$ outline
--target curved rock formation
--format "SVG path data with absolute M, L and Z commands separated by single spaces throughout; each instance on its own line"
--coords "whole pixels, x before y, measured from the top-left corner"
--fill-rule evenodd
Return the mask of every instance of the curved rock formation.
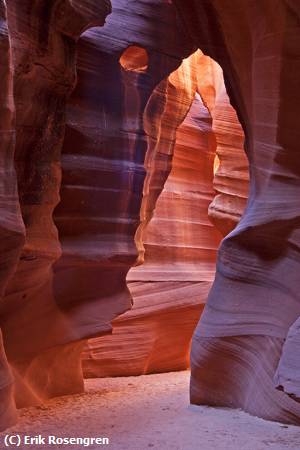
M 125 1 L 117 1 L 114 13 L 109 18 L 105 27 L 94 29 L 85 33 L 78 44 L 78 83 L 68 105 L 66 134 L 63 148 L 62 163 L 63 171 L 61 201 L 55 212 L 55 220 L 59 230 L 63 253 L 55 267 L 54 290 L 55 299 L 60 308 L 68 313 L 79 338 L 101 335 L 111 332 L 111 320 L 131 307 L 132 299 L 126 284 L 127 273 L 136 260 L 137 252 L 134 237 L 140 221 L 139 217 L 145 173 L 143 165 L 147 147 L 146 134 L 143 123 L 144 112 L 153 91 L 164 78 L 180 64 L 183 55 L 191 50 L 184 46 L 184 36 L 179 27 L 166 39 L 154 40 L 153 29 L 160 30 L 162 22 L 165 28 L 162 32 L 164 36 L 169 27 L 176 25 L 175 11 L 170 5 L 162 3 L 152 4 L 143 4 L 143 10 L 148 19 L 147 25 L 139 20 L 139 9 Z M 179 42 L 179 36 L 183 39 L 181 48 L 177 51 L 174 42 Z M 125 16 L 127 29 L 120 29 L 120 24 Z M 146 61 L 139 62 L 140 53 L 146 57 Z M 162 105 L 157 103 L 158 116 Z M 153 124 L 157 120 L 153 110 Z
M 75 392 L 82 389 L 83 382 L 79 360 L 82 343 L 77 343 L 71 351 L 55 346 L 71 342 L 77 334 L 70 326 L 68 316 L 57 307 L 52 290 L 53 275 L 52 266 L 61 253 L 57 232 L 52 217 L 54 208 L 59 200 L 60 178 L 60 152 L 64 136 L 66 102 L 76 80 L 76 41 L 84 30 L 94 25 L 103 25 L 105 17 L 110 11 L 110 4 L 105 0 L 98 2 L 91 0 L 79 1 L 58 1 L 50 2 L 13 0 L 8 3 L 8 29 L 5 22 L 5 4 L 1 1 L 1 77 L 2 85 L 0 118 L 1 122 L 3 174 L 1 185 L 3 236 L 3 260 L 1 268 L 3 275 L 2 299 L 0 306 L 0 322 L 6 354 L 16 382 L 15 391 L 18 405 L 30 404 L 58 393 Z M 16 103 L 16 136 L 11 124 Z M 19 195 L 16 194 L 16 178 L 13 166 L 14 152 Z M 0 422 L 0 428 L 4 427 L 9 417 L 8 412 Z M 74 368 L 67 381 L 65 373 L 67 366 Z M 10 60 L 8 30 L 12 48 L 13 65 Z M 12 66 L 13 66 L 14 98 L 12 98 Z M 6 375 L 1 382 L 4 388 L 8 383 Z M 13 406 L 14 402 L 11 392 L 9 398 Z M 63 358 L 64 364 L 58 364 Z
M 225 237 L 238 223 L 244 211 L 248 195 L 249 176 L 248 161 L 244 149 L 244 133 L 234 109 L 231 105 L 225 87 L 222 69 L 216 62 L 209 57 L 202 54 L 198 68 L 198 88 L 201 95 L 212 116 L 212 126 L 217 145 L 215 167 L 214 187 L 217 192 L 217 194 L 209 207 L 209 216 L 212 221 Z
M 167 2 L 140 3 L 139 7 L 122 0 L 114 2 L 115 14 L 102 32 L 96 28 L 84 34 L 78 50 L 79 75 L 77 87 L 67 106 L 67 129 L 65 134 L 65 106 L 76 81 L 76 41 L 88 28 L 103 24 L 110 7 L 108 1 L 68 0 L 50 2 L 13 0 L 8 4 L 9 32 L 12 42 L 14 73 L 14 99 L 16 106 L 16 134 L 15 157 L 19 195 L 13 198 L 16 182 L 12 162 L 14 148 L 5 153 L 11 191 L 3 192 L 12 196 L 10 219 L 14 222 L 16 237 L 6 241 L 11 255 L 4 260 L 8 268 L 4 297 L 0 307 L 0 321 L 6 354 L 14 374 L 16 399 L 19 406 L 35 403 L 52 395 L 82 390 L 82 377 L 79 358 L 84 338 L 111 332 L 111 319 L 131 307 L 131 297 L 126 284 L 126 274 L 138 255 L 133 238 L 141 220 L 139 216 L 145 172 L 143 165 L 146 149 L 146 136 L 143 126 L 143 112 L 156 86 L 180 65 L 183 57 L 191 53 L 191 45 L 177 21 L 174 7 Z M 1 11 L 1 37 L 5 43 L 3 53 L 6 77 L 12 77 L 9 61 L 9 45 L 3 3 Z M 14 403 L 10 390 L 11 378 L 4 351 L 0 351 L 3 362 L 3 390 L 8 389 L 8 396 L 13 409 Z M 129 50 L 143 49 L 147 61 L 137 68 L 139 54 L 133 58 L 133 65 L 122 66 L 122 62 L 132 60 Z M 127 29 L 120 29 L 120 23 L 127 16 Z M 146 23 L 140 20 L 140 8 L 148 18 Z M 62 184 L 60 162 L 63 145 L 62 165 L 63 169 Z M 11 86 L 5 90 L 5 95 L 11 96 Z M 8 119 L 3 125 L 7 131 Z M 159 110 L 165 106 L 158 102 Z M 100 173 L 101 180 L 93 176 Z M 14 114 L 5 115 L 10 120 Z
M 153 29 L 159 30 L 164 20 L 164 34 L 176 21 L 174 8 L 164 3 L 144 5 L 145 13 L 149 18 L 148 28 L 139 22 L 134 4 L 129 9 L 127 3 L 118 2 L 118 8 L 103 29 L 96 29 L 85 33 L 78 46 L 78 84 L 70 100 L 67 115 L 67 126 L 62 158 L 63 174 L 61 196 L 61 201 L 55 212 L 55 220 L 59 230 L 63 253 L 55 268 L 54 288 L 56 301 L 72 318 L 77 332 L 85 336 L 99 336 L 111 332 L 111 321 L 131 307 L 132 299 L 126 283 L 126 275 L 137 259 L 136 232 L 144 217 L 139 210 L 148 211 L 150 208 L 143 199 L 143 191 L 152 208 L 170 171 L 170 165 L 177 127 L 183 120 L 193 99 L 196 83 L 192 83 L 189 71 L 182 85 L 172 85 L 165 78 L 180 65 L 183 55 L 190 52 L 191 46 L 185 48 L 182 44 L 177 54 L 173 42 L 184 36 L 179 28 L 164 39 L 154 41 Z M 112 42 L 124 14 L 127 18 L 127 25 L 131 30 L 130 38 L 134 45 L 127 41 L 128 33 L 121 34 L 113 49 Z M 178 78 L 185 76 L 179 68 Z M 93 96 L 87 95 L 93 86 Z
M 204 306 L 204 300 L 207 296 L 211 283 L 207 282 L 184 282 L 171 281 L 167 282 L 129 282 L 130 291 L 133 298 L 133 309 L 120 316 L 112 322 L 113 328 L 113 335 L 89 340 L 88 344 L 83 353 L 82 359 L 84 376 L 90 378 L 117 376 L 134 376 L 144 374 L 182 370 L 186 369 L 189 365 L 189 352 L 192 334 Z
M 198 93 L 198 80 L 199 64 L 206 62 L 199 51 L 183 62 L 179 69 L 169 76 L 167 90 L 163 90 L 163 82 L 152 95 L 144 114 L 144 121 L 148 136 L 148 147 L 145 165 L 147 172 L 144 184 L 144 194 L 140 212 L 142 223 L 136 234 L 137 245 L 140 250 L 139 265 L 128 272 L 127 282 L 133 298 L 133 309 L 113 321 L 113 335 L 89 341 L 89 345 L 83 356 L 83 367 L 85 376 L 138 375 L 144 373 L 185 369 L 189 364 L 188 358 L 191 336 L 203 307 L 214 276 L 216 252 L 221 236 L 208 219 L 207 209 L 214 196 L 213 185 L 213 170 L 216 146 L 216 142 L 212 129 L 212 120 Z M 153 111 L 158 110 L 154 105 L 160 102 L 165 105 L 160 116 L 154 121 Z M 213 77 L 206 81 L 213 87 Z
M 0 73 L 0 81 L 1 85 L 0 96 L 0 168 L 1 172 L 0 183 L 0 228 L 1 250 L 0 290 L 1 304 L 6 287 L 16 268 L 23 243 L 25 232 L 19 205 L 16 177 L 14 166 L 15 136 L 14 110 L 13 89 L 13 71 L 11 57 L 11 47 L 8 32 L 6 7 L 5 2 L 0 0 L 0 54 L 1 58 Z M 1 330 L 0 328 L 0 427 L 3 428 L 12 424 L 16 419 L 15 403 L 13 397 L 13 380 L 4 349 Z
M 0 235 L 2 244 L 0 280 L 0 428 L 10 425 L 16 418 L 15 401 L 18 406 L 36 403 L 50 396 L 82 391 L 83 381 L 79 357 L 87 338 L 94 337 L 83 363 L 88 375 L 134 374 L 186 368 L 191 334 L 213 277 L 215 254 L 221 235 L 209 222 L 206 211 L 224 236 L 217 261 L 217 274 L 192 344 L 191 402 L 237 407 L 267 419 L 300 423 L 298 346 L 300 307 L 298 272 L 300 263 L 298 121 L 300 64 L 300 12 L 297 0 L 233 0 L 225 6 L 223 0 L 166 0 L 142 1 L 112 0 L 112 12 L 103 28 L 106 15 L 111 11 L 109 0 L 9 0 L 0 0 L 0 130 L 1 134 Z M 248 204 L 235 230 L 247 199 L 247 162 L 242 152 L 243 134 L 237 116 L 243 127 L 251 177 Z M 198 48 L 218 62 L 223 69 L 231 106 L 226 96 L 220 69 L 200 52 L 193 54 Z M 213 172 L 215 146 L 219 162 L 214 181 L 218 196 L 213 200 Z M 133 296 L 137 302 L 133 310 L 117 317 L 131 308 Z M 104 336 L 112 332 L 112 320 L 116 330 L 112 337 Z M 127 274 L 136 261 L 139 266 Z
M 83 367 L 85 376 L 137 375 L 143 373 L 183 369 L 189 366 L 188 357 L 191 335 L 206 300 L 215 272 L 215 259 L 221 236 L 210 224 L 207 214 L 208 206 L 211 219 L 224 235 L 232 229 L 242 212 L 247 195 L 248 181 L 248 166 L 243 147 L 244 135 L 233 108 L 229 102 L 224 83 L 222 70 L 218 64 L 198 51 L 183 62 L 179 69 L 168 77 L 168 89 L 164 90 L 161 84 L 152 95 L 144 114 L 144 122 L 148 137 L 148 147 L 145 165 L 147 173 L 144 184 L 144 192 L 140 215 L 142 222 L 136 233 L 136 242 L 140 251 L 138 265 L 130 270 L 127 277 L 128 285 L 133 298 L 133 309 L 113 321 L 113 336 L 91 340 L 83 356 Z M 126 63 L 140 68 L 145 65 L 141 50 L 134 54 L 131 50 Z M 220 163 L 214 178 L 214 184 L 220 193 L 213 201 L 213 169 L 216 148 Z M 154 120 L 153 110 L 158 110 L 153 105 L 160 102 L 166 104 L 159 120 Z M 163 160 L 163 154 L 169 155 L 168 159 Z M 176 332 L 181 323 L 181 334 Z M 135 351 L 131 348 L 134 340 Z
M 218 257 L 216 278 L 193 340 L 192 353 L 191 402 L 238 407 L 258 416 L 279 421 L 300 423 L 300 404 L 288 396 L 297 396 L 296 382 L 288 386 L 281 381 L 284 393 L 276 389 L 279 380 L 273 380 L 279 362 L 278 374 L 289 366 L 287 362 L 297 357 L 290 353 L 295 347 L 289 343 L 291 334 L 283 347 L 289 329 L 300 315 L 299 280 L 299 161 L 298 152 L 299 132 L 297 111 L 300 99 L 298 85 L 300 75 L 299 54 L 300 45 L 299 6 L 298 1 L 266 0 L 256 2 L 235 0 L 225 5 L 221 0 L 204 0 L 200 2 L 173 0 L 195 44 L 222 65 L 229 95 L 245 131 L 245 143 L 250 165 L 250 193 L 246 210 L 238 226 L 223 240 Z

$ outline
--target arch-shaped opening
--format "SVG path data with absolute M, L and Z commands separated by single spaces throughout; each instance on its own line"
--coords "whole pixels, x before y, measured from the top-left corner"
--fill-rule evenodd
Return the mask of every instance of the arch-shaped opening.
M 143 48 L 139 46 L 133 45 L 125 49 L 120 58 L 119 61 L 122 68 L 128 71 L 141 72 L 146 72 L 148 68 L 149 60 L 148 52 Z

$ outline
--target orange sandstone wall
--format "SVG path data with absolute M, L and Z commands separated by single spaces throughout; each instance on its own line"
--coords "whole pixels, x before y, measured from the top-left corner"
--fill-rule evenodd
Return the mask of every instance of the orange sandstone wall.
M 133 309 L 113 321 L 113 335 L 90 340 L 88 346 L 83 355 L 83 367 L 85 376 L 137 375 L 144 373 L 183 369 L 189 366 L 189 350 L 192 333 L 203 307 L 214 277 L 216 252 L 222 236 L 208 219 L 208 208 L 215 195 L 213 185 L 216 144 L 212 118 L 199 95 L 198 75 L 202 64 L 207 63 L 200 51 L 182 62 L 182 66 L 169 77 L 164 110 L 157 123 L 149 115 L 150 105 L 163 94 L 160 90 L 154 93 L 145 112 L 143 121 L 152 125 L 149 131 L 147 155 L 145 165 L 147 172 L 144 185 L 144 194 L 141 210 L 142 223 L 136 234 L 137 245 L 140 250 L 138 265 L 130 270 L 126 279 L 133 298 Z M 214 86 L 214 78 L 210 76 L 203 85 L 203 89 Z M 169 155 L 168 163 L 171 170 L 166 173 L 166 164 L 163 155 Z M 154 141 L 155 131 L 160 140 Z M 221 72 L 219 83 L 223 84 Z M 168 175 L 164 185 L 164 174 Z
M 4 405 L 0 422 L 1 429 L 15 419 L 15 407 L 38 403 L 52 396 L 83 391 L 83 382 L 80 355 L 85 339 L 111 333 L 111 320 L 132 307 L 132 298 L 126 283 L 126 275 L 138 256 L 135 236 L 141 222 L 140 214 L 145 174 L 144 162 L 147 148 L 147 127 L 143 121 L 145 108 L 149 106 L 149 117 L 163 117 L 167 88 L 166 78 L 179 67 L 184 57 L 192 53 L 193 47 L 177 19 L 175 9 L 169 2 L 157 1 L 150 3 L 113 0 L 113 12 L 102 29 L 106 16 L 112 11 L 108 0 L 59 0 L 53 2 L 13 0 L 6 4 L 1 0 L 1 78 L 2 82 L 0 120 L 3 176 L 0 187 L 3 229 L 2 238 L 0 325 L 2 336 L 0 349 L 1 367 L 1 399 Z M 168 154 L 163 157 L 161 180 L 163 185 L 170 168 Z M 155 96 L 153 104 L 148 102 L 158 85 L 161 93 Z M 160 139 L 154 134 L 153 146 Z M 125 17 L 126 27 L 121 26 Z
M 0 0 L 0 95 L 1 167 L 0 194 L 0 235 L 2 244 L 0 279 L 0 428 L 4 428 L 16 420 L 16 407 L 37 403 L 51 396 L 83 391 L 83 381 L 80 354 L 85 345 L 83 365 L 86 376 L 136 374 L 185 368 L 188 364 L 190 339 L 213 280 L 216 248 L 224 235 L 217 259 L 217 271 L 206 305 L 193 337 L 191 364 L 191 402 L 236 407 L 268 419 L 299 423 L 299 361 L 297 347 L 299 340 L 299 159 L 298 155 L 299 61 L 299 6 L 296 0 L 231 1 L 224 7 L 224 0 L 164 0 L 142 1 L 112 0 L 112 15 L 109 0 Z M 250 177 L 248 203 L 248 164 L 243 153 L 243 133 L 236 116 L 243 126 Z M 208 56 L 217 61 L 223 69 L 229 104 L 219 67 Z M 199 47 L 207 56 L 195 52 Z
M 1 405 L 0 428 L 4 428 L 16 418 L 15 407 L 36 403 L 54 395 L 82 391 L 83 383 L 80 362 L 81 342 L 63 311 L 58 307 L 53 295 L 53 265 L 61 253 L 57 230 L 53 220 L 53 211 L 59 200 L 61 174 L 60 163 L 60 152 L 64 137 L 66 101 L 76 82 L 76 43 L 81 33 L 91 26 L 102 26 L 110 9 L 110 3 L 105 0 L 98 2 L 91 0 L 46 2 L 26 0 L 13 0 L 0 3 L 1 100 L 0 113 L 1 147 L 1 165 L 2 175 L 0 185 L 2 234 L 0 324 L 2 335 L 0 352 L 1 358 L 0 382 L 1 388 Z M 75 338 L 78 342 L 70 349 L 68 345 Z M 66 384 L 66 370 L 69 374 Z
M 244 149 L 244 133 L 235 110 L 230 103 L 225 87 L 222 68 L 214 61 L 209 57 L 202 54 L 198 72 L 198 88 L 201 93 L 204 102 L 208 108 L 212 116 L 213 122 L 212 128 L 216 139 L 217 144 L 215 166 L 214 187 L 217 193 L 209 207 L 209 216 L 211 220 L 220 231 L 224 237 L 237 225 L 245 209 L 248 197 L 249 179 L 249 164 Z

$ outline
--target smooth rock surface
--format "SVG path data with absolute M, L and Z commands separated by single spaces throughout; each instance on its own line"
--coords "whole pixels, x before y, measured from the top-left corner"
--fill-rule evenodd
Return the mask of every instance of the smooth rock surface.
M 11 44 L 8 31 L 6 3 L 2 0 L 0 2 L 0 56 L 1 60 L 0 69 L 0 81 L 1 85 L 0 94 L 0 208 L 0 240 L 1 244 L 0 265 L 0 303 L 2 307 L 4 294 L 8 283 L 16 268 L 24 240 L 25 232 L 21 214 L 17 190 L 17 181 L 14 166 L 14 159 L 16 132 L 15 131 L 15 109 L 13 95 L 13 68 L 11 50 Z M 0 330 L 0 429 L 10 425 L 15 421 L 17 416 L 13 394 L 13 379 L 7 358 L 3 342 L 1 327 Z
M 203 59 L 200 51 L 185 60 L 179 68 L 169 76 L 167 92 L 160 85 L 152 95 L 144 115 L 144 122 L 149 137 L 145 166 L 147 173 L 144 184 L 141 211 L 141 225 L 137 231 L 135 239 L 140 251 L 138 265 L 128 272 L 127 281 L 133 300 L 133 309 L 113 321 L 113 335 L 90 340 L 87 349 L 83 355 L 83 370 L 86 377 L 129 375 L 185 369 L 189 366 L 190 339 L 207 297 L 208 291 L 214 278 L 216 253 L 221 237 L 208 218 L 208 207 L 215 194 L 213 188 L 213 172 L 216 142 L 212 129 L 212 119 L 198 92 L 198 77 L 199 65 Z M 166 104 L 157 124 L 154 119 L 152 105 L 160 101 Z M 210 86 L 214 83 L 211 76 Z
M 108 0 L 9 0 L 0 0 L 0 134 L 0 213 L 1 264 L 0 271 L 0 428 L 15 420 L 15 401 L 20 406 L 41 402 L 54 395 L 81 391 L 84 387 L 79 357 L 86 338 L 107 339 L 114 323 L 116 332 L 103 348 L 94 341 L 86 358 L 94 363 L 87 369 L 96 374 L 96 359 L 100 362 L 108 349 L 102 374 L 127 374 L 179 369 L 187 366 L 190 337 L 214 275 L 215 254 L 221 235 L 208 220 L 206 210 L 224 237 L 218 256 L 216 277 L 192 344 L 191 402 L 234 407 L 271 420 L 300 423 L 298 329 L 300 313 L 299 148 L 300 9 L 298 0 L 233 0 L 224 6 L 224 0 L 112 1 L 112 15 Z M 245 148 L 249 162 L 250 184 L 246 209 L 242 215 L 248 194 L 248 168 L 243 151 L 242 125 L 245 136 Z M 208 57 L 220 63 L 232 107 L 220 81 L 222 71 Z M 135 334 L 136 358 L 132 357 L 130 333 Z M 129 312 L 136 294 L 136 308 Z M 218 194 L 214 200 L 213 183 Z M 213 182 L 213 167 L 217 168 Z
M 1 161 L 0 165 L 2 174 L 0 185 L 1 206 L 1 280 L 0 323 L 5 351 L 9 366 L 6 361 L 1 339 L 1 353 L 2 365 L 0 385 L 5 391 L 5 403 L 10 401 L 1 411 L 0 428 L 4 428 L 10 419 L 16 397 L 19 406 L 35 403 L 58 393 L 82 391 L 83 383 L 80 362 L 80 343 L 76 343 L 73 351 L 62 346 L 80 338 L 64 312 L 58 307 L 53 295 L 53 264 L 60 257 L 61 249 L 56 228 L 53 219 L 53 211 L 58 202 L 61 178 L 60 153 L 64 137 L 66 101 L 76 82 L 76 43 L 81 33 L 90 27 L 103 25 L 106 16 L 110 11 L 110 3 L 105 0 L 61 1 L 45 2 L 26 0 L 7 1 L 7 19 L 3 0 L 0 5 L 1 26 L 0 33 L 1 68 L 0 72 L 1 88 L 0 101 Z M 14 375 L 15 387 L 7 387 L 12 381 L 7 368 Z M 70 372 L 67 380 L 65 372 L 69 362 Z M 77 350 L 76 365 L 73 361 Z M 63 356 L 64 366 L 60 365 Z
M 143 3 L 138 1 L 138 6 L 128 1 L 114 1 L 112 14 L 103 28 L 95 28 L 84 33 L 78 44 L 78 83 L 68 103 L 66 132 L 62 153 L 62 176 L 61 199 L 54 216 L 62 246 L 62 256 L 55 266 L 54 291 L 56 302 L 70 319 L 77 338 L 100 336 L 111 332 L 111 320 L 132 307 L 132 299 L 126 283 L 126 275 L 138 256 L 135 235 L 141 221 L 140 214 L 145 176 L 144 159 L 151 157 L 148 142 L 155 147 L 160 137 L 149 129 L 160 125 L 164 111 L 167 86 L 165 78 L 179 66 L 184 55 L 189 53 L 190 48 L 185 45 L 185 37 L 176 21 L 175 8 L 164 2 Z M 167 148 L 160 154 L 161 170 L 159 174 L 162 185 L 169 169 L 168 163 L 169 157 Z M 177 127 L 176 117 L 167 127 L 174 135 Z M 147 109 L 152 123 L 147 125 L 144 121 Z M 165 37 L 159 40 L 153 33 L 154 28 Z M 140 20 L 141 11 L 147 18 L 147 22 Z M 173 146 L 174 138 L 166 133 L 168 139 Z M 124 22 L 126 27 L 119 26 Z
M 212 117 L 212 128 L 216 141 L 216 146 L 215 173 L 213 185 L 217 193 L 209 207 L 208 213 L 211 220 L 224 236 L 234 229 L 244 212 L 248 196 L 249 180 L 249 164 L 244 149 L 244 133 L 235 110 L 230 103 L 224 82 L 223 73 L 222 68 L 211 58 L 202 54 L 199 62 L 197 75 L 199 92 Z
M 298 125 L 300 61 L 300 29 L 299 20 L 300 10 L 298 1 L 264 0 L 257 2 L 235 0 L 227 4 L 220 0 L 205 0 L 198 2 L 191 0 L 173 0 L 179 13 L 194 42 L 203 52 L 216 60 L 222 67 L 229 96 L 245 132 L 245 145 L 250 167 L 250 187 L 247 208 L 238 225 L 222 242 L 218 255 L 216 279 L 210 292 L 207 304 L 195 333 L 192 348 L 192 360 L 191 402 L 197 404 L 211 404 L 243 408 L 252 414 L 274 420 L 300 423 L 300 405 L 291 397 L 277 390 L 273 379 L 280 359 L 289 359 L 285 352 L 290 352 L 291 346 L 282 346 L 290 328 L 300 315 L 300 298 L 299 271 L 300 267 L 299 198 L 299 129 Z

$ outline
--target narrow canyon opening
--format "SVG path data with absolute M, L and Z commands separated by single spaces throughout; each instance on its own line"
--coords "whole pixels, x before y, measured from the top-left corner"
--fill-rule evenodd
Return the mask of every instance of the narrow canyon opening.
M 135 265 L 127 274 L 127 284 L 133 299 L 133 308 L 113 321 L 113 334 L 89 340 L 82 359 L 85 377 L 129 376 L 189 369 L 189 357 L 191 338 L 204 306 L 215 275 L 216 254 L 221 240 L 237 224 L 246 204 L 249 178 L 247 157 L 244 152 L 244 134 L 234 109 L 230 104 L 224 83 L 222 70 L 218 64 L 199 50 L 181 63 L 180 67 L 159 83 L 150 96 L 143 115 L 143 122 L 147 138 L 147 147 L 144 166 L 146 171 L 140 214 L 140 224 L 134 236 L 139 255 Z M 141 53 L 134 48 L 128 53 L 126 49 L 120 59 L 121 65 L 134 54 L 136 59 Z M 135 67 L 127 65 L 125 70 L 134 71 L 142 65 L 138 63 Z
M 206 0 L 51 0 L 0 0 L 0 173 L 0 240 L 2 244 L 0 275 L 0 431 L 21 421 L 22 434 L 60 428 L 53 416 L 68 404 L 82 406 L 69 428 L 70 408 L 63 411 L 68 432 L 77 434 L 76 419 L 80 424 L 80 432 L 98 433 L 100 423 L 106 433 L 114 431 L 116 440 L 131 432 L 128 448 L 195 449 L 215 440 L 217 435 L 227 437 L 225 416 L 230 418 L 230 427 L 240 433 L 234 418 L 243 421 L 244 412 L 263 419 L 292 424 L 300 424 L 299 289 L 300 241 L 299 224 L 299 131 L 298 122 L 300 62 L 299 10 L 295 0 L 230 1 Z M 203 405 L 228 407 L 243 410 L 221 415 L 220 434 L 215 426 L 218 410 L 204 409 Z M 244 442 L 250 448 L 266 448 L 272 441 L 252 441 L 246 432 Z M 211 411 L 212 419 L 209 430 L 213 440 L 206 439 L 204 425 Z M 38 417 L 45 411 L 43 428 L 31 419 Z M 173 445 L 177 427 L 186 430 Z M 234 437 L 226 448 L 241 449 L 241 440 L 234 446 Z M 283 442 L 275 429 L 276 447 Z M 156 432 L 164 422 L 163 438 Z M 111 448 L 127 448 L 120 442 Z

